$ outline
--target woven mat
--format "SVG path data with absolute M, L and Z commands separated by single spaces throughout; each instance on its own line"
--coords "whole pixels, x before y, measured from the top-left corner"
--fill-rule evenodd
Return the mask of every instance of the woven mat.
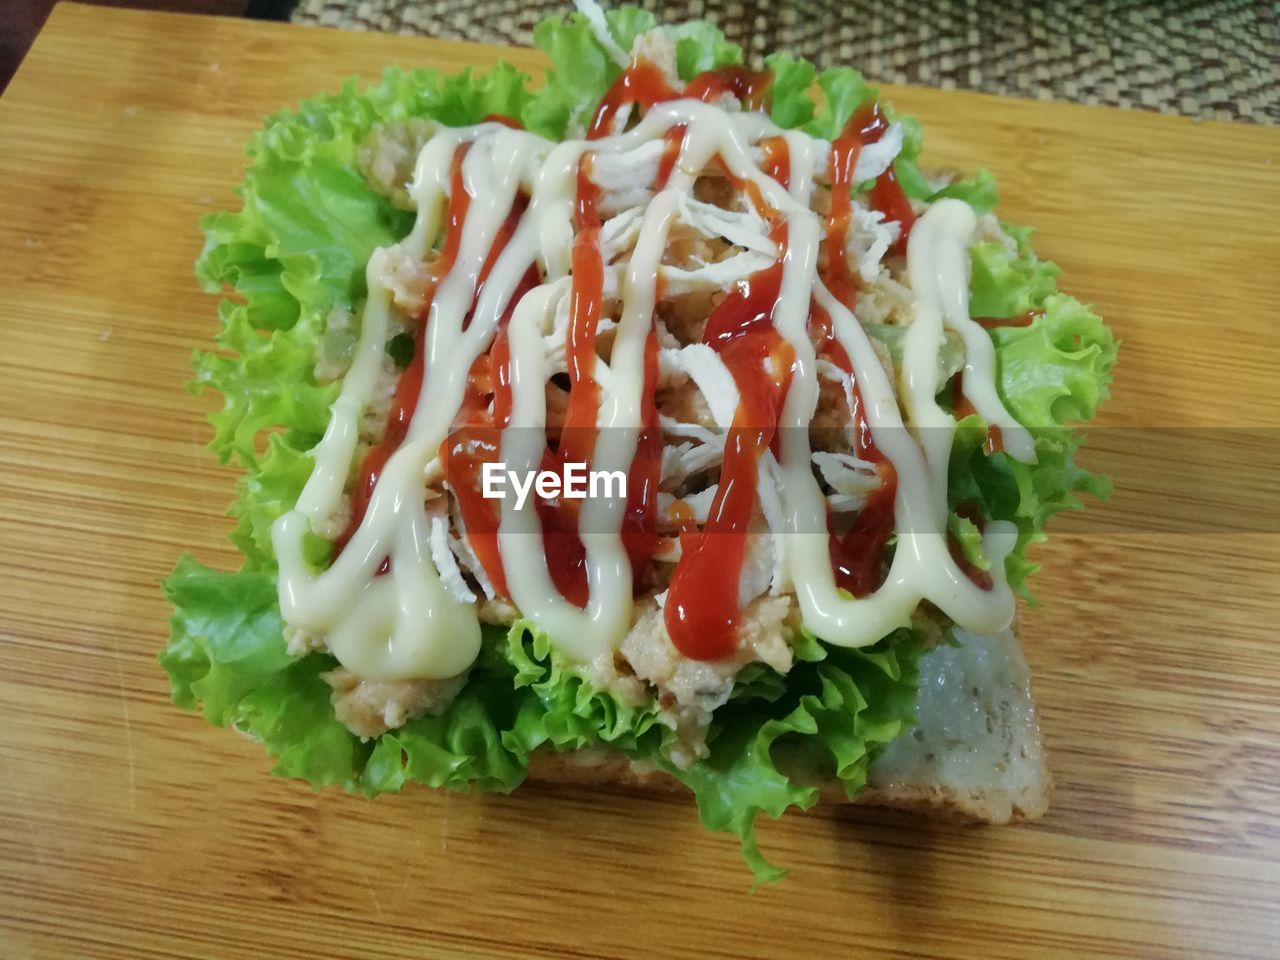
M 811 0 L 789 3 L 757 3 L 744 0 L 683 0 L 675 3 L 639 2 L 667 23 L 702 17 L 716 23 L 754 59 L 776 49 L 807 57 L 819 65 L 854 64 L 873 81 L 980 90 L 1005 95 L 1108 105 L 1204 118 L 1280 124 L 1280 32 L 1273 0 L 1208 0 L 1204 2 L 1022 2 L 997 3 L 980 0 Z M 300 23 L 502 44 L 531 45 L 533 25 L 545 15 L 570 10 L 570 3 L 547 0 L 298 0 L 291 19 Z

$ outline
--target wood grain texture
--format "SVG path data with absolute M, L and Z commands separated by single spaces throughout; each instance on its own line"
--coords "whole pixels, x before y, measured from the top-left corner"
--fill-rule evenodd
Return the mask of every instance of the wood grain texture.
M 908 88 L 889 93 L 924 122 L 934 163 L 990 167 L 1001 181 L 1004 217 L 1039 227 L 1038 248 L 1066 269 L 1065 288 L 1098 305 L 1124 340 L 1123 358 L 1093 460 L 1134 476 L 1091 528 L 1074 528 L 1039 549 L 1042 608 L 1024 611 L 1023 628 L 1059 789 L 1043 823 L 1012 829 L 957 828 L 869 810 L 825 810 L 761 827 L 766 850 L 793 870 L 788 882 L 752 895 L 733 840 L 703 831 L 685 798 L 532 786 L 508 798 L 468 798 L 416 790 L 370 802 L 273 778 L 257 747 L 172 707 L 154 655 L 165 640 L 167 608 L 156 585 L 184 548 L 215 565 L 235 562 L 224 540 L 234 477 L 204 452 L 203 404 L 183 395 L 190 352 L 215 332 L 214 302 L 192 280 L 199 214 L 232 204 L 245 140 L 264 115 L 356 72 L 372 78 L 386 62 L 451 70 L 492 61 L 499 51 L 420 40 L 60 5 L 0 105 L 0 863 L 0 957 L 32 957 L 708 957 L 1274 957 L 1280 936 L 1280 645 L 1276 639 L 1280 527 L 1246 466 L 1273 462 L 1280 418 L 1279 264 L 1280 131 Z M 1177 426 L 1238 438 L 1239 460 L 1198 465 L 1210 486 L 1193 511 L 1177 494 L 1190 465 L 1137 429 Z M 1255 511 L 1234 530 L 1201 523 L 1234 503 Z M 534 69 L 538 54 L 506 50 L 509 60 Z M 1191 519 L 1155 530 L 1145 520 Z

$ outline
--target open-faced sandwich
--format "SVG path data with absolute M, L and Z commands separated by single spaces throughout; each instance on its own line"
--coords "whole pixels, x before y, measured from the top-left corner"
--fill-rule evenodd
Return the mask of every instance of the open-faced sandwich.
M 222 392 L 212 448 L 245 468 L 232 512 L 244 569 L 222 574 L 184 557 L 165 586 L 177 612 L 162 660 L 178 703 L 262 741 L 282 774 L 374 794 L 406 785 L 509 791 L 527 778 L 688 786 L 708 827 L 736 832 L 758 877 L 777 876 L 755 847 L 754 819 L 831 797 L 910 807 L 995 823 L 1040 815 L 1050 788 L 1024 661 L 1012 631 L 1016 597 L 1032 568 L 1026 556 L 1049 516 L 1106 484 L 1073 463 L 1079 440 L 1063 424 L 1091 417 L 1105 394 L 1116 345 L 1097 315 L 1055 289 L 1056 268 L 1032 254 L 1026 232 L 996 219 L 993 181 L 920 168 L 921 132 L 853 72 L 773 55 L 756 71 L 707 23 L 660 28 L 646 12 L 584 10 L 542 23 L 535 34 L 555 65 L 537 93 L 510 67 L 453 76 L 391 70 L 375 88 L 316 99 L 270 119 L 251 146 L 241 212 L 209 216 L 199 274 L 211 291 L 232 286 L 216 351 L 196 355 L 197 385 Z

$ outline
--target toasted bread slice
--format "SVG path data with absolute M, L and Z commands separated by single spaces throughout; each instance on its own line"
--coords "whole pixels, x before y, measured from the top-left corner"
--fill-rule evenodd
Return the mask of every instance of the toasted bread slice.
M 1037 818 L 1047 809 L 1052 783 L 1042 746 L 1026 661 L 1012 629 L 994 636 L 980 636 L 956 630 L 957 646 L 942 645 L 922 657 L 916 727 L 888 747 L 871 765 L 867 786 L 853 802 L 919 811 L 947 819 L 998 824 Z M 529 778 L 545 782 L 609 784 L 673 790 L 680 789 L 680 783 L 653 765 L 634 763 L 615 751 L 596 748 L 568 753 L 541 753 L 531 759 Z M 822 788 L 823 802 L 848 802 L 839 783 L 804 777 Z

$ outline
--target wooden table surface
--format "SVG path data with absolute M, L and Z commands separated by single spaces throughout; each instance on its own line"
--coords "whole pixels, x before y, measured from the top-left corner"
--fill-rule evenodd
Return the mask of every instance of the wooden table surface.
M 224 539 L 234 478 L 205 452 L 204 405 L 183 394 L 190 352 L 215 331 L 215 304 L 192 279 L 199 214 L 232 204 L 245 141 L 262 116 L 355 72 L 372 78 L 386 62 L 454 69 L 499 57 L 498 50 L 413 39 L 60 5 L 0 105 L 0 957 L 35 957 L 866 957 L 1275 957 L 1280 949 L 1280 543 L 1274 467 L 1279 423 L 1280 130 L 915 89 L 892 90 L 892 99 L 924 120 L 934 162 L 991 168 L 1001 181 L 1004 217 L 1040 227 L 1038 248 L 1066 269 L 1065 288 L 1100 307 L 1125 343 L 1091 463 L 1111 466 L 1123 486 L 1112 502 L 1039 549 L 1042 608 L 1024 611 L 1023 628 L 1059 789 L 1044 821 L 1019 828 L 958 828 L 875 811 L 823 810 L 761 827 L 764 846 L 793 875 L 752 895 L 733 839 L 703 831 L 686 799 L 533 786 L 506 798 L 437 795 L 419 788 L 372 802 L 273 778 L 258 747 L 173 707 L 154 655 L 165 641 L 167 609 L 156 584 L 184 548 L 217 565 L 236 562 Z M 540 67 L 537 53 L 505 51 L 519 66 Z M 1164 427 L 1201 428 L 1166 444 Z

